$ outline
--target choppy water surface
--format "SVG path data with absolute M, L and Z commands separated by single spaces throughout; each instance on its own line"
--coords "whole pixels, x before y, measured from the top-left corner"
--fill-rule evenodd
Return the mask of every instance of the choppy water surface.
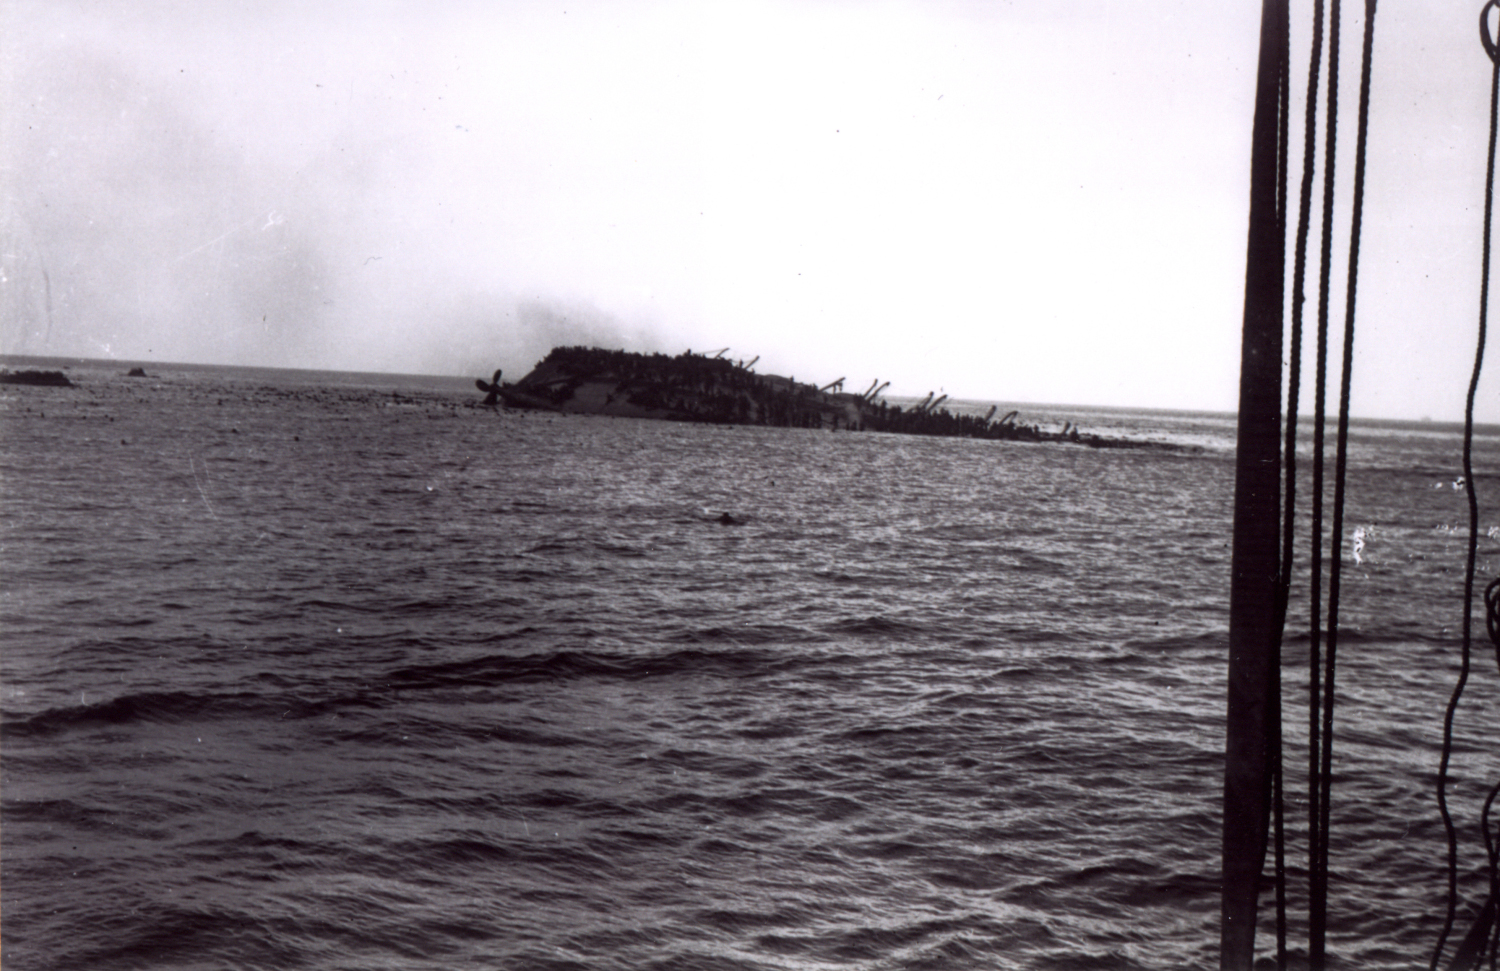
M 0 396 L 4 950 L 8 968 L 601 968 L 764 969 L 1209 967 L 1217 964 L 1217 875 L 1232 426 L 1223 416 L 1031 411 L 1093 431 L 1208 445 L 1188 454 L 485 412 L 459 384 L 321 380 L 291 373 L 169 368 L 145 380 L 102 367 L 74 369 L 75 389 L 6 388 Z M 1345 572 L 1332 950 L 1358 968 L 1424 966 L 1443 913 L 1442 834 L 1431 792 L 1441 714 L 1456 669 L 1465 515 L 1456 434 L 1441 426 L 1361 427 L 1348 518 L 1364 544 Z M 1477 798 L 1495 780 L 1496 664 L 1481 652 L 1462 712 L 1454 805 L 1466 829 L 1465 888 L 1478 897 Z M 1481 436 L 1484 577 L 1495 575 L 1499 443 Z M 1305 632 L 1288 643 L 1286 704 L 1300 705 Z

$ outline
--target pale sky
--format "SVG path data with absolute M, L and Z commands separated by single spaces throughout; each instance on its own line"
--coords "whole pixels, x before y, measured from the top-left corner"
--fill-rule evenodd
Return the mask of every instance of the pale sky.
M 1166 0 L 915 2 L 350 0 L 0 0 L 3 352 L 340 369 L 519 377 L 555 343 L 588 343 L 646 351 L 719 350 L 769 371 L 823 384 L 844 375 L 852 391 L 889 379 L 892 394 L 1233 411 L 1236 399 L 1259 4 Z M 1356 415 L 1459 419 L 1475 346 L 1490 65 L 1477 40 L 1477 3 L 1384 0 L 1378 13 L 1354 393 Z M 1346 0 L 1336 250 L 1346 248 L 1363 3 Z M 1294 132 L 1300 132 L 1309 3 L 1294 2 Z M 1495 359 L 1480 393 L 1480 420 L 1500 422 Z M 1332 345 L 1341 343 L 1345 269 L 1335 265 Z

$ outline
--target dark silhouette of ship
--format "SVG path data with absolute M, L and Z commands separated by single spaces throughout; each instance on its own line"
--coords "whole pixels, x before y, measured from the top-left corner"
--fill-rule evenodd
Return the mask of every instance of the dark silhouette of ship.
M 1020 421 L 1016 410 L 994 420 L 995 406 L 984 416 L 953 412 L 943 406 L 947 395 L 904 407 L 886 402 L 880 395 L 889 384 L 875 380 L 863 394 L 843 392 L 844 377 L 820 387 L 777 375 L 757 374 L 752 368 L 758 357 L 747 363 L 724 358 L 722 350 L 712 356 L 689 351 L 673 356 L 574 346 L 554 348 L 531 372 L 515 384 L 504 383 L 498 370 L 490 381 L 476 380 L 476 387 L 487 395 L 483 404 L 515 408 L 693 422 L 854 431 L 872 431 L 999 440 L 1074 443 L 1094 447 L 1170 447 L 1157 443 L 1105 438 L 1083 432 L 1066 422 L 1061 430 L 1049 430 Z

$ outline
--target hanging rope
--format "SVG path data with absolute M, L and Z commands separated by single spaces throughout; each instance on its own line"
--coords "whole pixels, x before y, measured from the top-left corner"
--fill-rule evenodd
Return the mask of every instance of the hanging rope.
M 1333 227 L 1334 180 L 1335 176 L 1341 9 L 1340 0 L 1331 0 L 1329 15 L 1329 72 L 1325 118 L 1325 147 L 1320 251 L 1315 380 L 1310 569 L 1309 721 L 1308 786 L 1309 956 L 1314 968 L 1320 968 L 1325 947 L 1327 886 L 1326 873 L 1320 864 L 1322 856 L 1320 739 L 1321 733 L 1321 698 L 1323 503 L 1324 497 L 1327 350 Z
M 1310 964 L 1315 969 L 1321 969 L 1325 963 L 1328 853 L 1330 826 L 1333 722 L 1335 699 L 1335 681 L 1342 552 L 1350 394 L 1351 390 L 1359 254 L 1362 219 L 1375 10 L 1376 0 L 1366 0 L 1356 143 L 1354 180 L 1336 452 L 1333 519 L 1331 535 L 1327 646 L 1324 666 L 1317 831 L 1317 852 L 1312 877 L 1317 891 L 1310 908 Z M 1330 48 L 1330 79 L 1335 76 L 1337 28 L 1335 21 Z M 1334 124 L 1331 110 L 1328 123 L 1331 131 Z M 1325 384 L 1321 366 L 1318 384 Z
M 1288 386 L 1284 448 L 1285 488 L 1281 569 L 1278 587 L 1278 630 L 1284 630 L 1294 564 L 1297 454 L 1297 426 L 1299 414 L 1307 245 L 1310 228 L 1311 197 L 1316 168 L 1316 107 L 1322 56 L 1324 8 L 1323 0 L 1315 0 L 1311 51 L 1306 98 L 1304 104 L 1303 162 L 1299 195 L 1299 207 L 1294 253 Z M 1288 960 L 1286 944 L 1286 887 L 1284 849 L 1284 805 L 1280 735 L 1278 730 L 1275 760 L 1277 915 L 1277 964 L 1279 971 L 1286 971 Z
M 1290 389 L 1284 463 L 1287 485 L 1283 516 L 1283 548 L 1275 597 L 1275 644 L 1272 661 L 1275 672 L 1268 708 L 1270 749 L 1268 759 L 1273 820 L 1277 963 L 1279 971 L 1287 970 L 1287 887 L 1285 853 L 1285 812 L 1281 696 L 1280 681 L 1281 651 L 1289 593 L 1295 510 L 1294 501 L 1295 463 L 1295 421 L 1298 367 L 1293 363 Z M 1279 115 L 1276 219 L 1278 236 L 1283 240 L 1286 234 L 1290 108 L 1290 28 L 1288 7 L 1283 4 L 1278 11 L 1280 39 L 1278 58 Z M 1296 361 L 1300 354 L 1300 314 L 1294 309 L 1292 360 Z M 1299 227 L 1305 220 L 1305 207 L 1299 218 Z M 1308 179 L 1304 162 L 1304 183 Z
M 1497 667 L 1500 667 L 1500 577 L 1490 583 L 1486 589 L 1484 596 L 1484 600 L 1486 607 L 1486 617 L 1487 633 L 1496 648 Z
M 1491 967 L 1495 967 L 1497 956 L 1500 952 L 1500 921 L 1496 921 L 1496 912 L 1500 905 L 1500 840 L 1492 839 L 1489 822 L 1491 809 L 1500 793 L 1500 782 L 1489 791 L 1481 815 L 1481 826 L 1486 848 L 1490 894 L 1486 904 L 1487 920 L 1476 921 L 1476 930 L 1483 928 L 1488 923 L 1490 930 L 1488 945 Z M 1491 635 L 1500 652 L 1500 636 Z M 1492 609 L 1489 616 L 1491 620 L 1496 620 L 1496 611 Z M 1496 588 L 1496 583 L 1491 583 L 1491 589 Z
M 1324 5 L 1322 0 L 1315 0 L 1312 48 L 1304 115 L 1304 147 L 1297 230 L 1295 237 L 1289 361 L 1289 373 L 1284 446 L 1285 476 L 1285 502 L 1281 570 L 1278 588 L 1278 627 L 1284 629 L 1289 600 L 1293 566 L 1296 490 L 1296 448 L 1301 376 L 1301 351 L 1303 336 L 1303 305 L 1305 298 L 1307 242 L 1310 228 L 1311 193 L 1316 167 L 1316 97 L 1321 65 Z
M 1479 965 L 1487 950 L 1490 956 L 1491 969 L 1496 965 L 1496 934 L 1500 932 L 1495 920 L 1497 902 L 1500 898 L 1500 879 L 1496 876 L 1500 868 L 1500 849 L 1489 832 L 1489 815 L 1496 798 L 1500 793 L 1499 783 L 1490 792 L 1484 804 L 1481 816 L 1481 831 L 1484 838 L 1488 859 L 1489 881 L 1489 895 L 1468 935 L 1460 941 L 1447 971 L 1469 971 Z
M 1327 351 L 1339 74 L 1340 0 L 1331 0 L 1329 12 L 1329 60 L 1320 263 L 1313 456 L 1309 689 L 1309 966 L 1321 970 L 1326 962 L 1332 762 L 1344 522 L 1358 272 L 1368 138 L 1373 43 L 1376 0 L 1366 0 L 1362 52 L 1333 491 L 1326 629 L 1322 622 L 1324 476 L 1326 459 Z M 1500 52 L 1488 29 L 1492 10 L 1500 11 L 1500 0 L 1487 0 L 1481 15 L 1481 39 L 1493 65 L 1478 345 L 1466 403 L 1462 464 L 1470 515 L 1460 678 L 1446 711 L 1438 799 L 1448 839 L 1449 894 L 1446 921 L 1431 962 L 1436 971 L 1454 924 L 1457 902 L 1457 838 L 1446 795 L 1455 714 L 1471 667 L 1472 607 L 1478 536 L 1478 504 L 1472 461 L 1473 413 L 1485 346 L 1497 131 L 1500 126 Z M 1293 274 L 1291 347 L 1284 450 L 1286 468 L 1282 550 L 1275 591 L 1276 631 L 1274 656 L 1278 655 L 1290 598 L 1295 534 L 1296 446 L 1311 190 L 1316 166 L 1316 107 L 1323 38 L 1323 0 L 1315 0 L 1313 40 L 1304 123 L 1303 167 Z M 1492 835 L 1490 816 L 1500 792 L 1498 783 L 1484 801 L 1480 822 L 1486 852 L 1488 896 L 1477 920 L 1457 949 L 1449 971 L 1470 971 L 1488 954 L 1492 971 L 1500 957 L 1500 836 Z M 1278 968 L 1287 968 L 1285 851 L 1279 691 L 1271 701 L 1273 762 L 1268 772 L 1275 824 Z M 1275 220 L 1282 234 L 1287 227 L 1288 67 L 1284 52 L 1278 66 L 1279 151 Z M 1486 626 L 1500 667 L 1500 579 L 1484 590 Z M 1287 48 L 1288 23 L 1278 23 L 1283 53 Z
M 1348 256 L 1328 570 L 1327 625 L 1323 625 L 1323 510 L 1325 485 L 1328 334 L 1339 74 L 1340 0 L 1331 0 L 1328 16 L 1329 43 L 1322 225 L 1319 271 L 1312 498 L 1308 753 L 1309 967 L 1321 971 L 1326 964 L 1333 735 L 1352 378 L 1364 188 L 1368 145 L 1374 27 L 1377 0 L 1365 0 L 1352 211 Z M 1449 888 L 1447 917 L 1431 963 L 1436 971 L 1454 924 L 1457 901 L 1457 839 L 1446 795 L 1455 714 L 1471 667 L 1472 607 L 1478 539 L 1478 504 L 1472 464 L 1473 413 L 1485 345 L 1497 133 L 1500 128 L 1500 51 L 1489 30 L 1492 10 L 1500 12 L 1500 0 L 1487 0 L 1481 15 L 1481 39 L 1493 65 L 1478 345 L 1466 403 L 1462 464 L 1470 515 L 1460 678 L 1446 711 L 1438 799 L 1448 839 Z M 1285 499 L 1280 563 L 1276 565 L 1272 658 L 1277 665 L 1290 597 L 1295 537 L 1297 420 L 1299 416 L 1303 323 L 1312 183 L 1316 169 L 1316 108 L 1323 39 L 1323 0 L 1315 0 L 1313 40 L 1304 123 L 1304 154 L 1293 275 L 1290 373 L 1284 431 Z M 1500 835 L 1492 835 L 1491 813 L 1500 794 L 1498 783 L 1485 799 L 1480 821 L 1486 853 L 1488 896 L 1477 920 L 1456 950 L 1450 971 L 1471 971 L 1488 954 L 1492 971 L 1500 959 Z M 1266 743 L 1273 756 L 1265 776 L 1275 815 L 1277 966 L 1286 969 L 1286 888 L 1280 690 L 1269 698 Z M 1282 239 L 1287 228 L 1289 120 L 1288 24 L 1283 6 L 1275 25 L 1280 51 L 1276 65 L 1277 149 L 1274 221 Z M 1486 625 L 1500 667 L 1500 579 L 1484 590 Z M 1262 79 L 1257 110 L 1257 165 L 1263 164 L 1267 140 L 1259 133 L 1266 92 Z M 1261 78 L 1267 77 L 1265 56 L 1268 19 L 1263 20 Z M 1229 909 L 1226 901 L 1225 955 L 1229 954 Z M 1260 829 L 1260 853 L 1265 850 L 1265 828 Z M 1271 295 L 1271 283 L 1263 281 L 1262 292 Z
M 1487 0 L 1480 13 L 1480 36 L 1483 47 L 1492 64 L 1490 119 L 1482 242 L 1480 299 L 1476 356 L 1466 400 L 1463 452 L 1463 470 L 1470 518 L 1463 605 L 1460 672 L 1444 716 L 1443 739 L 1437 782 L 1437 799 L 1446 834 L 1448 851 L 1447 867 L 1448 887 L 1445 919 L 1430 966 L 1435 971 L 1456 918 L 1458 858 L 1456 829 L 1447 802 L 1448 770 L 1452 754 L 1454 718 L 1470 672 L 1472 609 L 1478 533 L 1477 496 L 1472 467 L 1472 439 L 1474 402 L 1482 366 L 1486 338 L 1497 125 L 1497 106 L 1500 102 L 1500 60 L 1489 28 L 1491 8 L 1500 8 L 1500 0 Z M 1487 613 L 1487 623 L 1493 637 L 1495 632 Z M 1497 660 L 1500 660 L 1500 642 L 1497 642 Z M 1491 599 L 1486 590 L 1486 606 Z M 1492 883 L 1494 866 L 1491 853 Z M 1460 956 L 1455 954 L 1455 967 Z

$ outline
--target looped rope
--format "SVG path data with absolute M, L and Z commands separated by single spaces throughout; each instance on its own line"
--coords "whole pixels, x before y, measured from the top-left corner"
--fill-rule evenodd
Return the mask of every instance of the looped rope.
M 1500 0 L 1489 0 L 1481 10 L 1479 21 L 1481 43 L 1487 55 L 1491 61 L 1495 61 L 1497 57 L 1497 49 L 1495 40 L 1491 37 L 1489 12 L 1493 8 L 1500 9 Z

